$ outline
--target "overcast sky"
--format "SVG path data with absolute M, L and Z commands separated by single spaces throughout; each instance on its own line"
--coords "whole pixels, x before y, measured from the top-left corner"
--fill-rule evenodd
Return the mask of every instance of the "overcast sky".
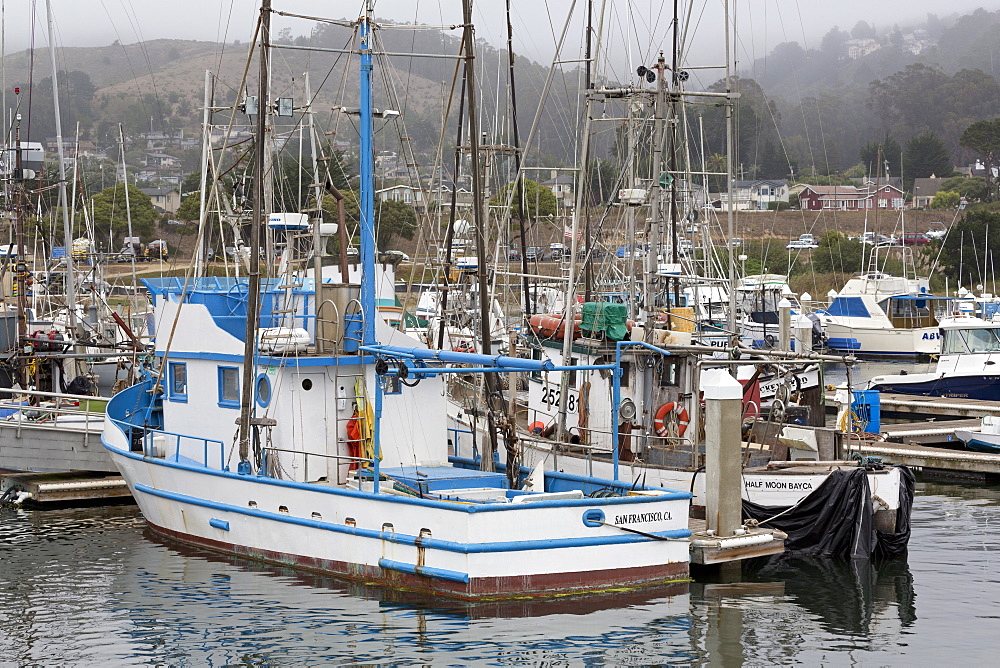
M 116 38 L 125 43 L 162 38 L 178 38 L 217 41 L 248 40 L 259 9 L 259 0 L 52 0 L 57 46 L 90 46 L 111 44 Z M 881 29 L 923 20 L 928 12 L 943 15 L 968 12 L 980 6 L 993 11 L 1000 9 L 1000 0 L 836 0 L 732 0 L 739 32 L 738 58 L 742 63 L 763 55 L 781 41 L 796 41 L 807 47 L 817 47 L 821 36 L 835 25 L 848 31 L 861 19 Z M 546 62 L 552 58 L 553 44 L 573 0 L 512 0 L 516 40 L 515 51 L 534 60 Z M 672 3 L 667 0 L 630 3 L 647 7 L 626 18 L 625 0 L 606 0 L 611 17 L 606 34 L 625 44 L 628 31 L 635 35 L 657 34 L 667 39 Z M 692 6 L 697 33 L 692 35 L 689 65 L 714 64 L 721 60 L 722 0 L 680 0 L 682 13 Z M 377 0 L 376 16 L 393 20 L 437 24 L 453 24 L 461 21 L 461 0 Z M 35 45 L 46 45 L 45 0 L 2 0 L 7 52 L 27 48 L 32 27 L 31 8 L 36 8 Z M 340 18 L 359 15 L 362 0 L 271 0 L 275 9 L 302 14 Z M 478 36 L 498 46 L 505 42 L 504 0 L 477 0 L 475 21 Z M 297 35 L 309 31 L 306 23 L 276 17 L 275 27 L 289 26 Z M 586 0 L 577 0 L 578 7 L 586 6 Z

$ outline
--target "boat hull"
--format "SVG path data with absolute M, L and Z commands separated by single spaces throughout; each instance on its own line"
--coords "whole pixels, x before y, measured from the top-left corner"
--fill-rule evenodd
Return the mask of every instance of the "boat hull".
M 687 517 L 689 494 L 665 491 L 646 498 L 590 498 L 493 506 L 451 503 L 235 474 L 225 471 L 204 469 L 108 447 L 151 528 L 166 537 L 222 552 L 440 596 L 472 600 L 562 596 L 687 580 L 688 571 Z M 597 512 L 609 523 L 639 530 L 640 534 L 601 524 L 587 525 L 585 515 Z
M 1000 434 L 991 434 L 961 430 L 955 430 L 955 437 L 964 442 L 967 448 L 972 451 L 984 453 L 996 454 L 1000 454 Z
M 919 328 L 915 329 L 866 327 L 858 325 L 846 325 L 835 322 L 828 318 L 825 323 L 828 348 L 840 352 L 865 355 L 924 356 L 940 353 L 941 344 L 940 334 L 937 327 Z
M 908 381 L 898 376 L 883 382 L 874 379 L 871 388 L 882 392 L 908 395 L 961 398 L 988 401 L 1000 401 L 1000 376 L 980 375 L 941 375 L 931 379 Z

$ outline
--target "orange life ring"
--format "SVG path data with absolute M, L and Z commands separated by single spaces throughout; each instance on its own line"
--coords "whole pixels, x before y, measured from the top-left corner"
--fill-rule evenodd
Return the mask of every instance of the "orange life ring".
M 666 437 L 670 436 L 665 420 L 666 416 L 675 409 L 676 404 L 673 402 L 669 402 L 662 405 L 657 411 L 654 417 L 653 427 L 656 434 L 662 437 Z
M 681 409 L 678 413 L 678 436 L 683 436 L 689 424 L 689 413 L 687 409 L 682 407 L 679 405 L 677 407 Z
M 669 402 L 662 405 L 657 411 L 655 415 L 653 425 L 655 433 L 659 436 L 664 437 L 670 437 L 671 435 L 667 426 L 666 419 L 671 411 L 676 411 L 678 420 L 678 431 L 677 436 L 683 436 L 689 424 L 690 418 L 688 410 L 680 403 Z

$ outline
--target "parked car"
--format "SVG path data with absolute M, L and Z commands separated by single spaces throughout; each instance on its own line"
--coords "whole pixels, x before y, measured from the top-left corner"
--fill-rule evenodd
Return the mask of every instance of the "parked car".
M 818 248 L 818 245 L 815 241 L 813 234 L 801 234 L 799 239 L 791 241 L 785 248 L 789 250 L 801 250 Z
M 380 253 L 378 257 L 379 262 L 384 263 L 390 263 L 397 264 L 401 262 L 410 262 L 410 257 L 405 253 L 398 250 L 389 250 Z
M 740 238 L 732 238 L 729 242 L 729 246 L 733 248 L 743 248 L 743 240 Z
M 913 246 L 926 245 L 930 243 L 930 239 L 926 234 L 920 233 L 905 233 L 901 239 L 902 245 L 907 246 Z
M 531 246 L 526 248 L 525 253 L 525 259 L 529 261 L 539 261 L 543 260 L 543 248 L 535 246 Z
M 929 230 L 924 234 L 931 240 L 943 239 L 947 233 L 947 229 L 942 222 L 932 222 Z
M 509 249 L 507 257 L 508 261 L 520 261 L 521 257 L 520 252 L 516 249 Z
M 878 247 L 884 247 L 897 246 L 901 245 L 900 240 L 893 236 L 877 235 L 875 245 Z

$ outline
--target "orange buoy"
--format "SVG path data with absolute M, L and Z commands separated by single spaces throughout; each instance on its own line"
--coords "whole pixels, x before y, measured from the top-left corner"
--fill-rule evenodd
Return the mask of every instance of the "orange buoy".
M 547 338 L 562 338 L 565 334 L 565 317 L 561 314 L 537 314 L 530 317 L 529 324 L 531 328 L 537 335 Z M 573 339 L 578 338 L 582 335 L 581 328 L 581 317 L 574 317 Z

